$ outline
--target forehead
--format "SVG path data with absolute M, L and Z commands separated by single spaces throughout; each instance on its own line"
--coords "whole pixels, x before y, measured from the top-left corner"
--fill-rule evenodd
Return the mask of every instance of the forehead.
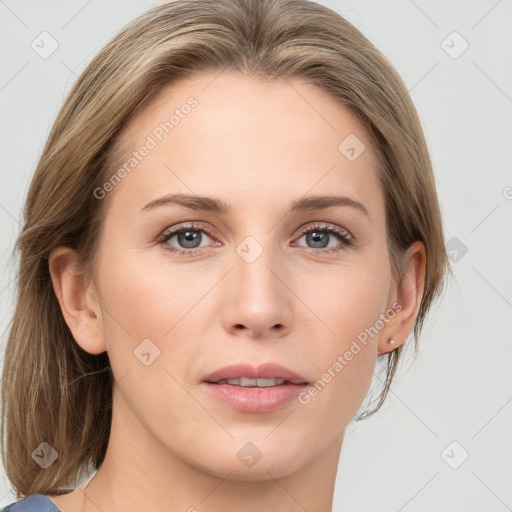
M 319 88 L 300 79 L 266 81 L 239 74 L 215 71 L 200 74 L 166 86 L 130 119 L 120 137 L 119 155 L 114 170 L 132 160 L 133 166 L 114 194 L 123 198 L 122 204 L 147 202 L 164 193 L 178 192 L 223 198 L 228 202 L 242 201 L 247 207 L 261 208 L 263 202 L 290 201 L 308 193 L 321 194 L 337 192 L 374 203 L 376 208 L 383 206 L 380 187 L 376 173 L 376 161 L 367 132 L 356 114 Z M 122 199 L 113 197 L 113 201 L 120 203 Z M 134 151 L 145 155 L 134 157 Z

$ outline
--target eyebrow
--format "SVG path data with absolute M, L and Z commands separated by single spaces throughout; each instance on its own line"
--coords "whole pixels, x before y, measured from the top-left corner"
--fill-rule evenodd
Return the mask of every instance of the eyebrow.
M 141 213 L 145 211 L 149 211 L 162 206 L 177 204 L 192 210 L 212 213 L 222 215 L 229 215 L 232 211 L 232 207 L 221 200 L 213 198 L 201 196 L 181 194 L 169 194 L 156 199 L 148 203 L 141 209 Z M 338 206 L 339 207 L 349 207 L 369 217 L 369 213 L 363 204 L 356 200 L 345 196 L 313 195 L 315 196 L 309 196 L 292 201 L 289 206 L 290 212 L 297 212 L 316 211 Z

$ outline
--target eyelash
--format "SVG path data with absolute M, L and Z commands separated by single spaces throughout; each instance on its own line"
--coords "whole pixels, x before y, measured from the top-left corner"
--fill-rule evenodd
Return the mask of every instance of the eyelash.
M 159 236 L 157 242 L 162 245 L 165 250 L 174 254 L 189 256 L 193 256 L 202 248 L 188 249 L 180 249 L 169 246 L 167 243 L 174 235 L 187 231 L 204 231 L 209 237 L 213 238 L 213 234 L 208 226 L 202 223 L 193 222 L 188 224 L 175 227 L 167 230 Z M 310 232 L 317 231 L 321 231 L 336 235 L 341 240 L 341 246 L 328 249 L 318 249 L 303 247 L 305 249 L 317 253 L 329 254 L 336 253 L 354 245 L 354 237 L 345 229 L 321 223 L 316 223 L 313 225 L 302 229 L 299 234 L 299 238 Z

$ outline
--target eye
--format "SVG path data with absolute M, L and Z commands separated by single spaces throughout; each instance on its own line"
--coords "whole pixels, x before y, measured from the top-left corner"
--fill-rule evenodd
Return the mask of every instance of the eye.
M 189 223 L 191 224 L 176 226 L 167 230 L 159 237 L 158 242 L 162 245 L 164 249 L 172 253 L 184 255 L 188 256 L 193 255 L 200 249 L 205 248 L 201 244 L 206 239 L 210 238 L 209 229 L 201 223 Z M 178 244 L 178 247 L 174 247 L 171 242 L 174 238 L 175 240 L 174 244 Z
M 346 230 L 340 227 L 321 223 L 317 223 L 302 230 L 300 238 L 305 237 L 307 243 L 312 244 L 309 248 L 315 252 L 331 253 L 343 250 L 353 245 L 354 237 Z M 339 243 L 333 246 L 329 246 L 330 242 L 334 239 L 338 239 Z
M 162 245 L 164 249 L 172 253 L 187 256 L 193 256 L 202 249 L 209 246 L 202 243 L 212 237 L 210 228 L 205 224 L 197 222 L 188 224 L 175 226 L 167 230 L 161 234 L 157 241 Z M 320 223 L 319 222 L 300 231 L 300 238 L 305 237 L 307 243 L 313 245 L 309 249 L 316 253 L 325 253 L 329 254 L 343 250 L 353 245 L 354 241 L 354 237 L 346 230 L 337 226 Z M 330 245 L 331 241 L 335 241 L 338 238 L 338 244 L 334 246 Z M 214 245 L 222 245 L 218 242 L 214 241 Z

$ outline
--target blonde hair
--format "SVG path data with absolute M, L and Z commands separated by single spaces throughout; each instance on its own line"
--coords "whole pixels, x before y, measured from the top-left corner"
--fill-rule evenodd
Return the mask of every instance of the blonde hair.
M 107 353 L 92 355 L 78 346 L 65 322 L 50 280 L 48 255 L 57 245 L 68 245 L 79 252 L 84 273 L 93 272 L 107 200 L 99 201 L 93 193 L 112 173 L 117 138 L 124 124 L 165 85 L 209 69 L 229 69 L 267 80 L 298 77 L 322 89 L 356 113 L 365 126 L 379 159 L 378 175 L 384 191 L 389 254 L 394 276 L 400 279 L 404 252 L 416 239 L 424 242 L 427 257 L 424 293 L 413 330 L 415 347 L 428 310 L 440 293 L 448 262 L 445 250 L 441 218 L 430 159 L 418 116 L 405 86 L 391 64 L 354 26 L 330 9 L 306 0 L 173 0 L 149 10 L 123 28 L 90 63 L 71 90 L 54 123 L 31 182 L 24 209 L 24 223 L 15 247 L 20 262 L 17 278 L 17 300 L 7 343 L 2 380 L 2 457 L 7 475 L 19 497 L 37 493 L 49 493 L 82 479 L 103 463 L 110 432 L 114 380 Z M 45 440 L 58 452 L 58 458 L 44 470 L 30 455 Z M 385 386 L 373 414 L 383 403 L 400 358 L 402 346 L 388 354 Z

